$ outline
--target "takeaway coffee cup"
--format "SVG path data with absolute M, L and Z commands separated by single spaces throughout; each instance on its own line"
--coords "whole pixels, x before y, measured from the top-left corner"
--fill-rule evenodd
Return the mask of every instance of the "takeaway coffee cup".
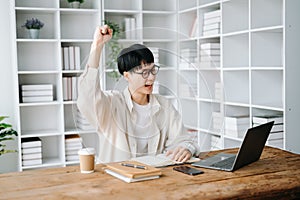
M 95 164 L 95 149 L 93 148 L 83 148 L 78 151 L 80 162 L 80 167 L 81 173 L 92 173 L 94 172 Z

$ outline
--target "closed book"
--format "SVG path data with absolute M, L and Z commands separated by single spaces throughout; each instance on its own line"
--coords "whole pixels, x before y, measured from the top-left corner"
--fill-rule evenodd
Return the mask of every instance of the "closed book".
M 66 150 L 65 154 L 68 155 L 78 155 L 78 150 L 82 149 L 82 147 L 80 148 L 78 148 L 74 150 Z
M 64 55 L 63 53 L 64 59 L 63 58 L 64 61 L 64 69 L 66 70 L 70 70 L 69 59 L 69 48 L 67 47 L 63 47 L 63 49 Z
M 203 31 L 203 36 L 207 36 L 219 34 L 220 33 L 220 29 L 211 29 L 213 30 L 209 30 Z
M 74 76 L 70 78 L 72 78 L 72 100 L 77 100 L 77 94 L 78 96 L 77 91 L 77 83 L 78 77 Z
M 42 157 L 42 153 L 40 152 L 38 153 L 34 153 L 26 154 L 22 154 L 22 160 L 26 160 L 37 159 L 41 159 Z
M 161 169 L 156 168 L 136 161 L 126 161 L 122 162 L 119 162 L 107 163 L 105 167 L 105 169 L 116 173 L 124 177 L 126 177 L 130 179 L 143 180 L 144 180 L 150 177 L 156 177 L 161 175 L 162 173 Z
M 29 148 L 22 148 L 22 154 L 26 154 L 37 153 L 42 152 L 42 148 L 40 147 L 33 147 Z
M 63 77 L 63 100 L 66 101 L 68 100 L 68 81 L 69 77 Z
M 66 155 L 66 161 L 78 161 L 79 159 L 79 155 L 78 154 L 76 155 Z
M 23 160 L 22 163 L 23 166 L 27 166 L 38 165 L 42 164 L 42 159 L 33 159 L 29 160 Z
M 31 85 L 22 85 L 21 87 L 22 91 L 26 91 L 29 90 L 31 91 L 36 90 L 51 90 L 53 89 L 53 85 L 51 84 L 35 84 Z
M 53 101 L 53 96 L 51 95 L 47 96 L 34 96 L 26 97 L 22 97 L 22 102 L 24 103 L 39 102 L 46 102 Z
M 213 23 L 215 24 L 204 25 L 203 27 L 203 31 L 206 31 L 216 29 L 220 29 L 220 23 Z
M 22 95 L 23 97 L 30 96 L 51 96 L 53 95 L 53 91 L 52 89 L 50 90 L 30 90 L 22 91 Z
M 283 132 L 284 128 L 284 127 L 282 123 L 280 124 L 274 124 L 270 132 L 270 133 Z M 261 125 L 259 124 L 255 124 L 257 123 L 253 124 L 253 127 Z
M 75 70 L 75 58 L 74 47 L 73 46 L 69 46 L 69 50 L 68 48 L 69 52 L 69 69 L 71 70 Z
M 283 123 L 283 116 L 281 115 L 260 115 L 256 116 L 252 116 L 254 117 L 252 119 L 253 123 L 259 124 L 263 124 L 269 122 L 274 121 L 274 124 L 278 124 Z
M 79 144 L 73 145 L 69 145 L 65 146 L 65 148 L 66 152 L 71 151 L 78 150 L 82 148 L 82 144 L 81 143 Z
M 283 132 L 278 132 L 272 133 L 272 131 L 269 135 L 268 140 L 272 140 L 283 139 Z
M 220 23 L 221 22 L 221 18 L 219 17 L 212 17 L 214 18 L 204 19 L 204 26 L 211 24 Z
M 42 142 L 40 138 L 38 137 L 29 137 L 27 138 L 22 138 L 21 141 L 21 147 L 24 148 L 39 147 L 43 146 L 42 145 Z
M 202 43 L 201 45 L 200 43 L 200 48 L 203 49 L 220 49 L 220 43 Z
M 81 69 L 81 65 L 80 52 L 80 47 L 79 46 L 75 46 L 74 48 L 75 56 L 75 68 L 76 70 L 80 70 Z
M 220 50 L 216 49 L 208 49 L 204 50 L 204 49 L 200 51 L 200 55 L 203 56 L 209 56 L 216 55 L 220 56 Z
M 204 19 L 207 19 L 215 17 L 220 17 L 221 15 L 221 10 L 213 10 L 215 11 L 205 12 L 204 15 Z
M 230 129 L 225 129 L 225 135 L 232 137 L 239 138 L 243 138 L 245 134 L 248 129 L 249 128 L 245 128 L 243 129 L 232 130 Z
M 235 126 L 239 124 L 249 124 L 249 119 L 250 121 L 249 115 L 233 115 L 231 116 L 225 116 L 224 121 L 225 119 L 225 124 L 228 125 L 233 125 Z
M 202 60 L 199 62 L 205 62 L 209 61 L 216 62 L 220 62 L 220 56 L 216 55 L 214 56 L 201 56 L 200 60 Z
M 150 180 L 157 179 L 161 177 L 157 175 L 144 177 L 134 178 L 130 178 L 121 174 L 116 172 L 109 169 L 105 169 L 104 171 L 108 174 L 109 174 L 115 177 L 128 183 L 135 182 Z

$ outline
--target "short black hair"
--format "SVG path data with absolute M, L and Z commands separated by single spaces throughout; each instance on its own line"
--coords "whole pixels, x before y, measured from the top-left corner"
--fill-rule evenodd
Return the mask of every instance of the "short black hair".
M 126 48 L 124 48 L 119 54 L 117 60 L 119 73 L 123 76 L 123 72 L 128 71 L 137 66 L 141 65 L 141 63 L 154 63 L 154 57 L 150 49 L 145 46 L 141 44 L 134 44 Z

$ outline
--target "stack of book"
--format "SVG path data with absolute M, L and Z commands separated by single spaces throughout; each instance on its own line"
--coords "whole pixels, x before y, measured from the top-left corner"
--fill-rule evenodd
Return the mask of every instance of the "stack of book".
M 204 43 L 200 45 L 200 67 L 206 68 L 215 67 L 219 67 L 220 65 L 220 43 Z
M 76 115 L 76 128 L 83 130 L 95 130 L 95 126 L 94 128 L 87 120 L 80 112 L 81 111 L 77 110 Z
M 81 66 L 80 55 L 80 47 L 78 46 L 69 46 L 67 47 L 62 47 L 62 65 L 64 70 L 80 70 Z
M 53 101 L 53 85 L 51 84 L 36 84 L 34 85 L 21 85 L 22 102 L 24 103 L 37 102 L 46 102 Z
M 267 145 L 273 146 L 281 148 L 283 147 L 283 135 L 284 129 L 283 124 L 284 126 L 283 120 L 283 116 L 281 115 L 258 115 L 252 117 L 253 127 L 269 122 L 274 121 L 274 124 L 272 128 L 269 136 L 267 141 Z
M 21 140 L 22 158 L 22 165 L 25 166 L 38 165 L 42 164 L 42 142 L 40 138 L 36 137 L 31 137 L 29 138 L 22 138 Z
M 159 48 L 155 47 L 148 47 L 152 53 L 154 57 L 154 63 L 158 65 L 159 63 Z
M 125 35 L 125 39 L 136 39 L 136 19 L 132 17 L 128 17 L 124 18 L 124 27 Z
M 160 177 L 162 173 L 160 169 L 135 161 L 127 161 L 125 162 L 121 162 L 107 163 L 105 168 L 105 172 L 128 183 L 133 182 L 149 180 L 156 179 Z
M 77 134 L 74 134 L 70 135 L 66 135 L 65 138 L 65 149 L 66 161 L 79 161 L 78 151 L 81 149 L 82 149 L 82 141 L 81 137 Z
M 77 88 L 78 82 L 78 78 L 80 77 L 75 76 L 71 76 L 69 77 L 63 77 L 63 100 L 66 101 L 77 100 L 78 92 Z
M 223 118 L 222 113 L 218 112 L 212 112 L 212 116 L 213 128 L 214 131 L 219 133 L 223 128 Z
M 239 138 L 243 138 L 246 132 L 249 128 L 250 127 L 249 125 L 250 117 L 247 115 L 238 115 L 234 116 L 225 116 L 224 120 L 225 126 L 225 135 L 232 137 Z
M 197 50 L 195 49 L 191 49 L 187 48 L 189 49 L 181 49 L 180 52 L 180 65 L 181 67 L 185 66 L 188 67 L 192 67 L 191 63 L 195 63 L 196 62 L 197 54 Z
M 221 15 L 221 11 L 219 10 L 214 10 L 216 11 L 212 11 L 204 13 L 203 22 L 203 36 L 205 36 L 216 35 L 220 33 L 220 29 Z

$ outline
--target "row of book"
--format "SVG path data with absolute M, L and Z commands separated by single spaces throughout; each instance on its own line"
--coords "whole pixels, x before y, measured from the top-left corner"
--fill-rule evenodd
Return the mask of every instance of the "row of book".
M 31 137 L 29 138 L 22 138 L 21 141 L 22 159 L 22 165 L 25 166 L 39 165 L 42 164 L 42 142 L 40 138 L 38 137 Z
M 78 92 L 78 88 L 77 90 L 78 81 L 79 77 L 75 76 L 71 76 L 69 77 L 63 77 L 63 100 L 66 101 L 77 100 Z
M 38 102 L 46 102 L 53 101 L 53 85 L 51 84 L 34 84 L 32 85 L 21 85 L 21 98 L 23 103 Z
M 219 10 L 215 10 L 213 11 L 212 11 L 204 13 L 203 18 L 203 34 L 201 35 L 206 36 L 215 35 L 220 33 L 220 29 L 221 15 L 221 11 Z
M 197 50 L 195 49 L 188 49 L 188 48 L 180 50 L 180 65 L 179 63 L 180 68 L 195 68 L 195 67 L 199 68 L 203 68 L 220 67 L 220 43 L 212 42 L 207 42 L 209 43 L 204 43 L 200 44 L 200 49 L 199 58 L 198 60 L 197 54 Z M 197 62 L 198 63 L 200 64 L 198 66 Z
M 78 46 L 70 46 L 66 47 L 62 47 L 62 51 L 61 52 L 62 54 L 61 59 L 62 57 L 62 62 L 63 70 L 80 70 L 81 68 L 80 51 L 80 47 Z
M 71 135 L 66 135 L 65 138 L 65 152 L 66 160 L 67 162 L 74 161 L 79 161 L 79 158 L 78 151 L 83 148 L 82 141 L 81 137 L 77 134 L 73 134 Z
M 125 35 L 125 39 L 136 39 L 136 19 L 132 17 L 128 17 L 124 18 L 124 27 Z
M 38 137 L 29 137 L 27 138 L 22 138 L 21 140 L 22 160 L 22 165 L 24 166 L 28 166 L 41 165 L 42 163 L 42 140 Z M 79 161 L 78 151 L 83 147 L 81 137 L 77 134 L 74 134 L 70 135 L 66 135 L 65 138 L 65 149 L 66 161 Z

